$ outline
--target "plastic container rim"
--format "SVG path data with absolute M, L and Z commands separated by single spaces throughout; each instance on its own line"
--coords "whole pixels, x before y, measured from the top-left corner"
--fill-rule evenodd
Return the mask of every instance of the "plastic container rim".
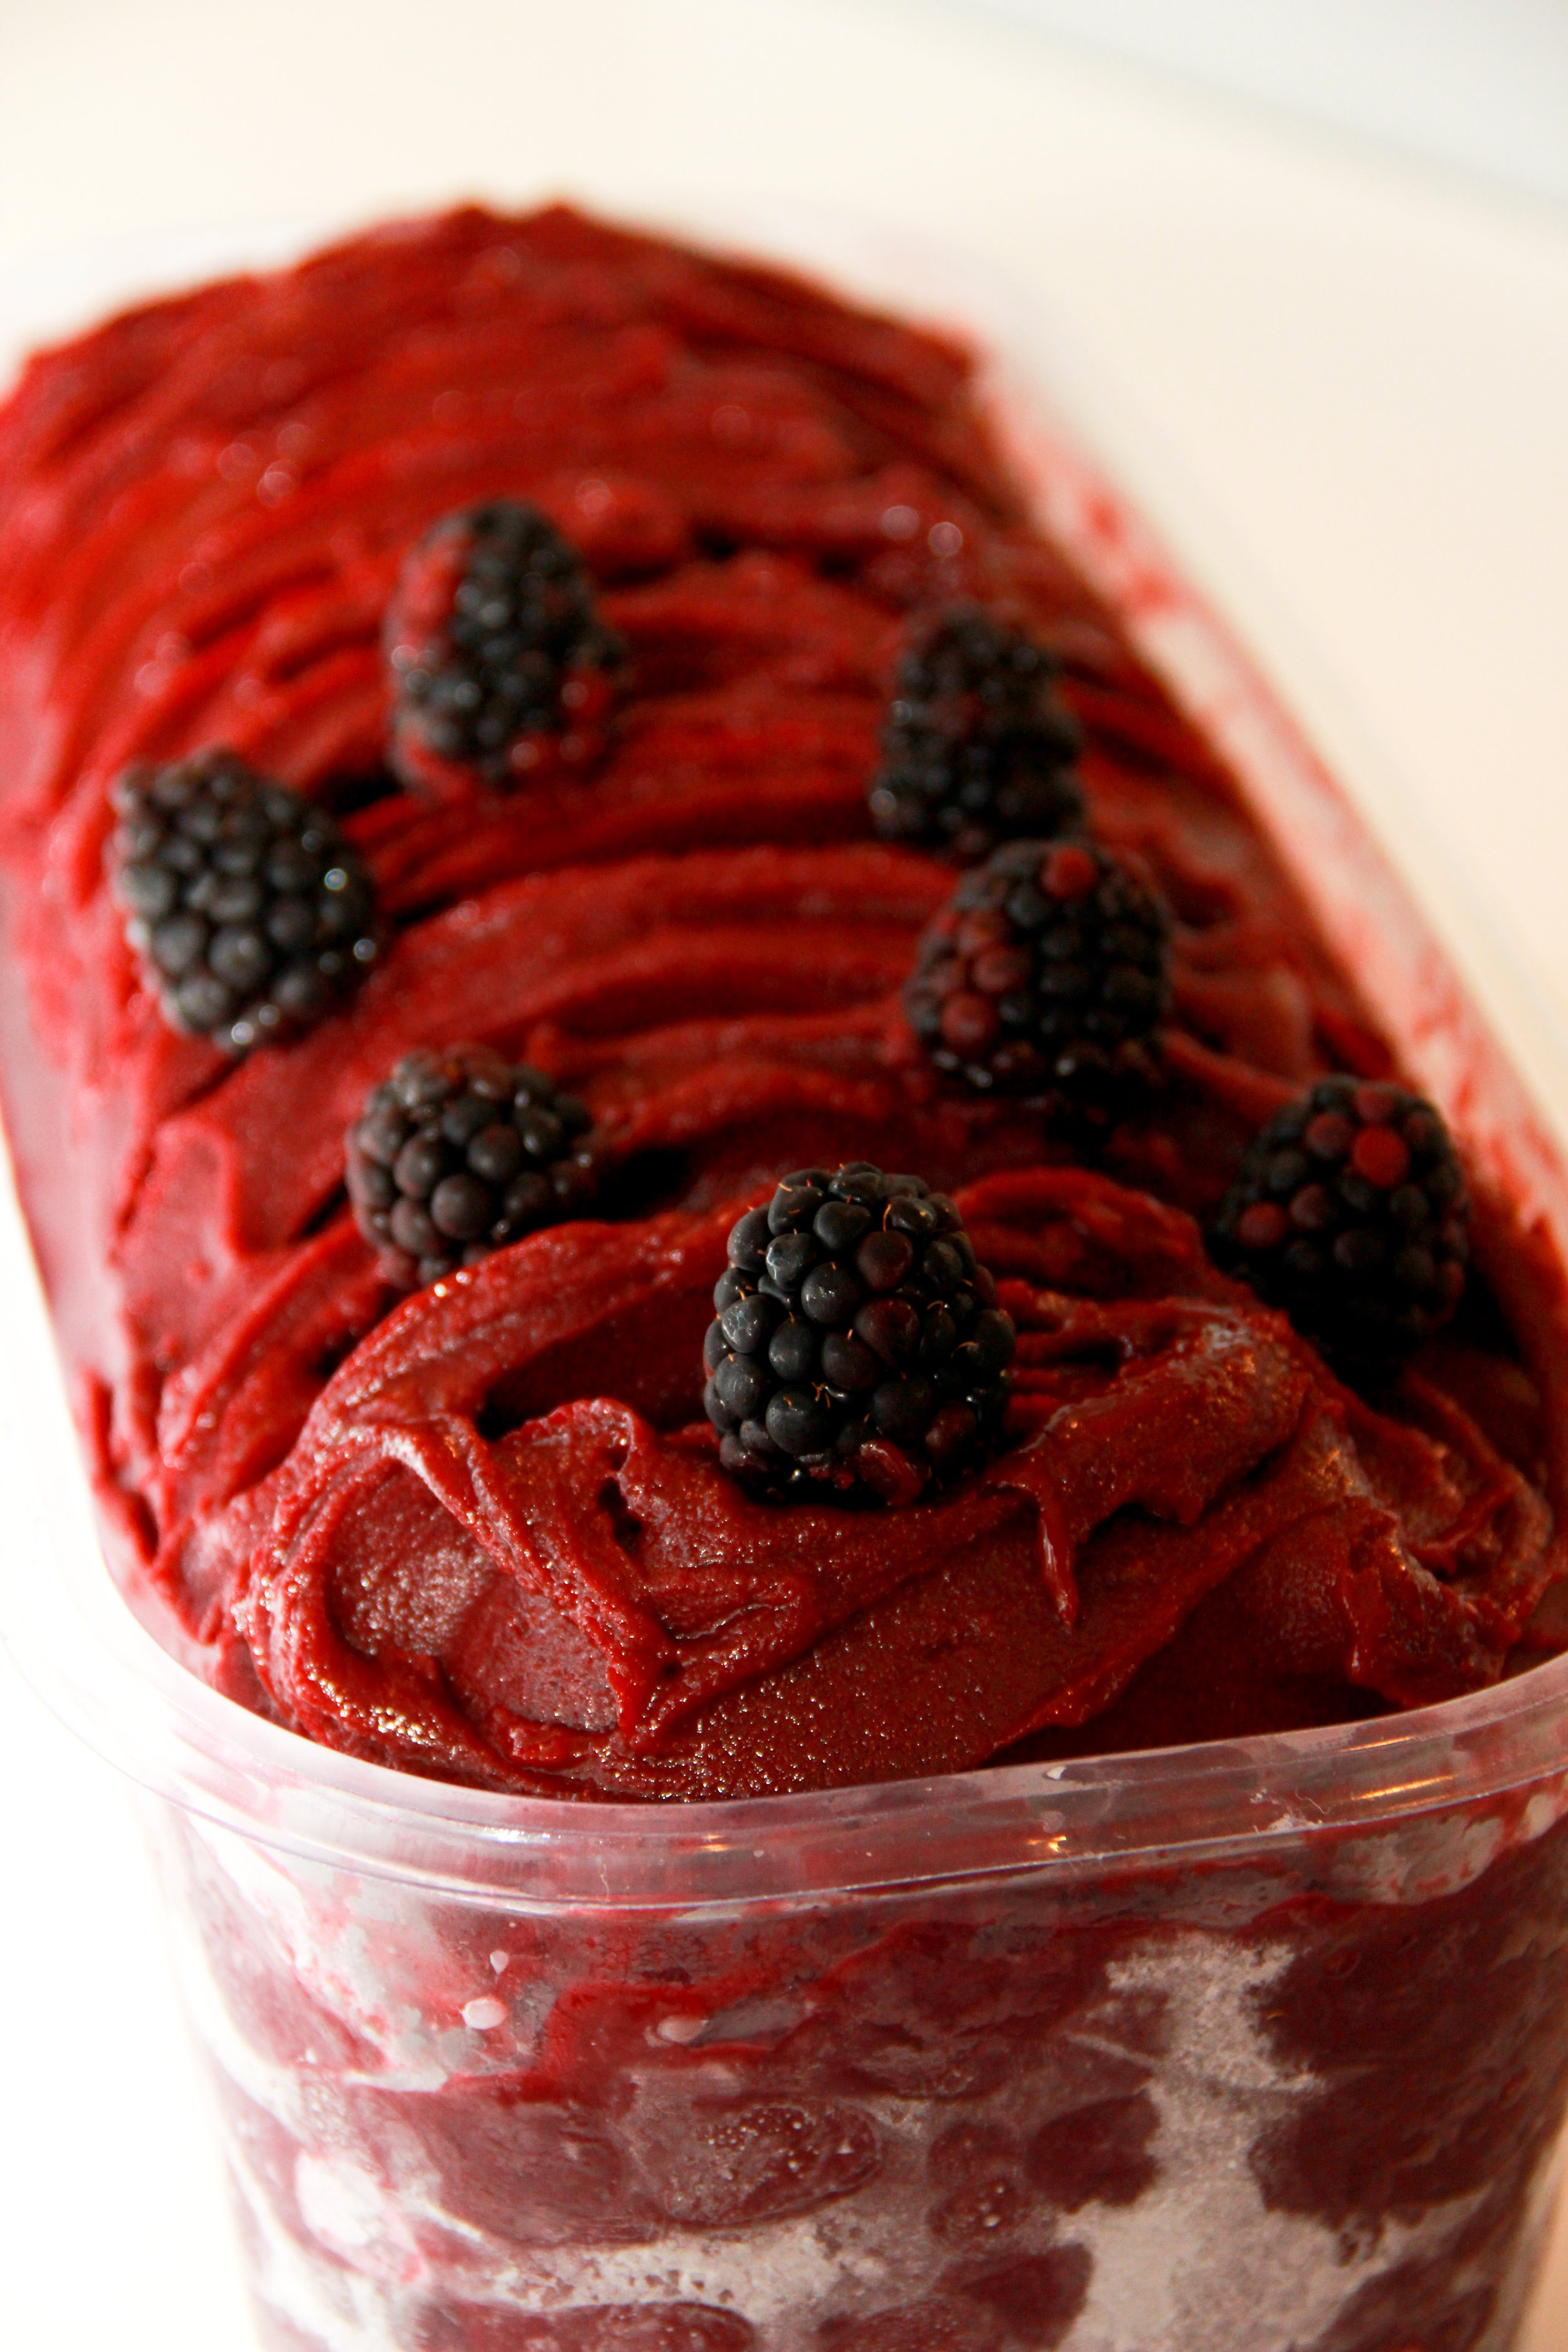
M 884 1889 L 1038 1874 L 1060 1881 L 1224 1861 L 1299 1868 L 1300 1842 L 1394 1830 L 1423 1816 L 1493 1804 L 1517 1813 L 1531 1790 L 1568 1778 L 1568 1656 L 1544 1663 L 1480 1693 L 1373 1720 L 1058 1763 L 985 1768 L 942 1777 L 733 1801 L 661 1804 L 522 1797 L 423 1778 L 319 1746 L 218 1695 L 161 1647 L 126 1605 L 96 1552 L 78 1555 L 75 1572 L 19 1606 L 14 1576 L 5 1613 L 5 1642 L 37 1695 L 91 1747 L 150 1792 L 254 1843 L 326 1867 L 416 1884 L 452 1898 L 552 1909 L 586 1906 L 687 1911 L 816 1901 Z
M 24 1677 L 55 1714 L 136 1783 L 223 1829 L 308 1863 L 411 1883 L 474 1903 L 699 1911 L 1032 1874 L 1063 1883 L 1124 1868 L 1279 1857 L 1303 1839 L 1375 1830 L 1455 1807 L 1505 1801 L 1568 1773 L 1568 1655 L 1468 1696 L 1369 1721 L 1155 1750 L 739 1801 L 654 1804 L 518 1797 L 420 1777 L 319 1746 L 220 1696 L 154 1640 L 111 1582 L 91 1518 L 79 1445 L 7 1157 L 0 1183 L 0 1286 L 14 1331 L 0 1369 L 10 1395 L 0 1454 L 30 1509 L 0 1559 L 1 1633 Z M 1003 331 L 994 279 L 967 315 L 993 366 L 992 399 L 1026 479 L 1041 493 L 1038 444 L 1049 443 L 1050 526 L 1068 537 L 1110 527 L 1102 547 L 1074 546 L 1109 593 L 1153 563 L 1183 590 L 1143 644 L 1195 714 L 1216 694 L 1232 725 L 1239 695 L 1245 726 L 1230 747 L 1268 829 L 1336 835 L 1368 859 L 1381 906 L 1392 889 L 1402 919 L 1392 949 L 1456 992 L 1444 953 L 1339 793 L 1227 631 L 1193 593 L 1058 411 L 1059 383 L 1041 382 L 1040 353 L 1058 339 Z M 888 249 L 854 223 L 790 213 L 787 236 L 768 221 L 679 223 L 711 243 L 742 246 L 749 235 L 839 282 L 886 278 Z M 963 257 L 898 243 L 895 274 L 926 278 L 906 306 L 948 320 L 963 317 Z M 1485 1031 L 1478 1033 L 1517 1095 L 1501 1107 L 1531 1128 L 1531 1174 L 1550 1194 L 1552 1224 L 1568 1224 L 1568 1176 Z M 1285 779 L 1256 772 L 1259 723 Z M 1568 1106 L 1568 1063 L 1557 1059 L 1550 1095 Z M 1081 407 L 1086 373 L 1076 358 L 1067 371 Z

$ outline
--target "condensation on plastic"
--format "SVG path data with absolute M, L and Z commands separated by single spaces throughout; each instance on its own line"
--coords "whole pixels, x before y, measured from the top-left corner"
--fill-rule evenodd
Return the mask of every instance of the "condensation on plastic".
M 845 2351 L 931 2344 L 976 2352 L 1016 2340 L 1177 2352 L 1231 2352 L 1426 2340 L 1499 2352 L 1513 2336 L 1548 2198 L 1568 2053 L 1568 1658 L 1463 1700 L 1369 1724 L 751 1802 L 658 1807 L 524 1801 L 402 1775 L 310 1744 L 211 1694 L 138 1620 L 109 1579 L 14 1188 L 0 1196 L 9 1536 L 1 1622 L 24 1674 L 56 1712 L 152 1795 L 147 1824 L 169 1889 L 184 1996 L 212 2072 L 267 2339 L 280 2347 L 642 2346 L 622 2319 L 647 2310 L 679 2352 L 793 2352 L 827 2325 Z M 994 371 L 996 409 L 1048 526 L 1110 599 L 1253 795 L 1331 941 L 1384 1014 L 1413 1072 L 1455 1118 L 1478 1168 L 1568 1254 L 1568 1178 L 1554 1140 L 1367 831 L 1252 667 L 1050 409 L 1026 356 Z M 794 226 L 797 256 L 953 316 L 952 274 Z M 1554 1114 L 1568 1107 L 1568 1070 L 1533 1036 L 1531 1068 Z M 1402 2189 L 1361 2179 L 1354 2150 L 1390 2132 Z M 1453 2135 L 1437 2186 L 1421 2169 L 1436 2084 Z M 1361 1970 L 1360 1984 L 1325 2040 L 1319 1993 Z

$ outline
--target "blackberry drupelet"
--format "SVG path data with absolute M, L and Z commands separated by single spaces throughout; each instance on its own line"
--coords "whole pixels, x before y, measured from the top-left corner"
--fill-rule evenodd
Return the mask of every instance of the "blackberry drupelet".
M 1334 1075 L 1273 1117 L 1258 1133 L 1219 1213 L 1211 1239 L 1215 1259 L 1290 1318 L 1348 1380 L 1385 1379 L 1405 1356 L 1448 1321 L 1464 1289 L 1468 1250 L 1467 1194 L 1463 1174 L 1442 1117 L 1428 1102 L 1396 1085 Z
M 344 1002 L 378 954 L 372 880 L 330 815 L 292 790 L 256 773 L 232 751 L 214 748 L 167 766 L 132 768 L 114 789 L 119 821 L 111 849 L 112 887 L 130 917 L 125 929 L 170 1024 L 183 1032 L 206 1034 L 234 1055 L 311 1024 Z
M 460 1045 L 412 1053 L 374 1090 L 346 1139 L 346 1181 L 359 1231 L 378 1251 L 389 1279 L 409 1290 L 439 1278 L 537 1229 L 582 1213 L 597 1192 L 593 1155 L 584 1141 L 592 1123 L 586 1106 L 534 1066 L 511 1064 L 489 1046 Z
M 904 997 L 908 1018 L 936 1067 L 980 1090 L 1037 1097 L 1049 1118 L 1087 1139 L 1134 1108 L 1155 1073 L 1153 1037 L 1169 1003 L 1169 920 L 1159 899 L 1092 840 L 1079 835 L 1067 840 L 1007 843 L 960 881 L 947 908 L 928 928 Z
M 950 606 L 919 625 L 897 668 L 894 693 L 882 735 L 882 763 L 870 786 L 869 801 L 876 831 L 885 839 L 943 852 L 967 862 L 985 856 L 1001 840 L 1050 837 L 1077 826 L 1084 814 L 1084 797 L 1071 771 L 1083 740 L 1078 724 L 1054 690 L 1059 665 L 1044 646 L 978 605 Z
M 543 515 L 529 505 L 498 499 L 447 516 L 436 524 L 408 556 L 385 623 L 384 643 L 394 682 L 393 758 L 405 782 L 438 793 L 452 792 L 475 776 L 496 787 L 515 784 L 561 767 L 584 767 L 598 751 L 624 651 L 621 640 L 598 618 L 587 576 L 576 551 Z
M 867 1162 L 786 1175 L 767 1204 L 744 1213 L 729 1235 L 729 1266 L 713 1294 L 718 1314 L 707 1335 L 705 1410 L 721 1434 L 721 1463 L 757 1494 L 772 1500 L 828 1496 L 896 1505 L 914 1500 L 929 1485 L 944 1486 L 984 1459 L 997 1443 L 1008 1392 L 1016 1332 L 951 1201 L 911 1175 L 886 1175 Z

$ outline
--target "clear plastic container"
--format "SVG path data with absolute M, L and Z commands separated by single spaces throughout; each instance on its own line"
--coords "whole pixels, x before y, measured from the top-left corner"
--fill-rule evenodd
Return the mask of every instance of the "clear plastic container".
M 149 1806 L 185 2001 L 210 2072 L 267 2344 L 292 2347 L 645 2347 L 705 2352 L 1114 2345 L 1120 2352 L 1320 2346 L 1361 2352 L 1505 2346 L 1525 2295 L 1547 2203 L 1563 2087 L 1568 1906 L 1567 1670 L 1556 1666 L 1438 1721 L 808 1799 L 610 1818 L 458 1797 L 390 1816 L 361 1774 L 252 1773 L 258 1820 L 237 1828 L 176 1801 Z
M 207 1692 L 136 1622 L 106 1575 L 15 1199 L 0 1202 L 12 1486 L 37 1500 L 6 1559 L 5 1630 L 26 1673 L 53 1706 L 137 1781 L 169 1905 L 183 1994 L 214 2090 L 264 2342 L 301 2352 L 1501 2352 L 1515 2337 L 1551 2201 L 1568 2074 L 1568 1658 L 1475 1697 L 1370 1725 L 736 1805 L 594 1807 L 504 1798 L 403 1776 L 310 1746 Z M 1048 523 L 1111 598 L 1242 778 L 1418 1076 L 1458 1120 L 1478 1169 L 1568 1256 L 1568 1181 L 1557 1149 L 1398 882 L 1245 658 L 1034 394 L 998 394 Z
M 1131 2352 L 1500 2352 L 1515 2333 L 1550 2209 L 1568 2061 L 1568 1660 L 1479 1697 L 1373 1725 L 740 1805 L 604 1809 L 509 1800 L 406 1779 L 309 1746 L 226 1705 L 165 1659 L 86 1561 L 12 1623 L 22 1654 L 55 1700 L 149 1787 L 143 1815 L 167 1894 L 182 1995 L 208 2071 L 265 2344 L 342 2352 L 510 2352 L 520 2347 L 647 2352 L 971 2352 L 1051 2345 Z

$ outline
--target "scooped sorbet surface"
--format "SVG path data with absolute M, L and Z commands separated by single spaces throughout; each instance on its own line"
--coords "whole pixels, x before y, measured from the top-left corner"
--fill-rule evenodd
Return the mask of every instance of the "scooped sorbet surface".
M 3 1047 L 7 1118 L 124 1581 L 217 1686 L 321 1741 L 416 1770 L 538 1793 L 677 1799 L 759 1794 L 1340 1719 L 1476 1689 L 1519 1664 L 1561 1563 L 1553 1527 L 1563 1470 L 1540 1399 L 1559 1349 L 1504 1205 L 1477 1200 L 1470 1274 L 1457 1314 L 1375 1378 L 1255 1279 L 1259 1252 L 1310 1244 L 1324 1186 L 1287 1167 L 1216 1252 L 1214 1223 L 1258 1130 L 1331 1073 L 1357 1082 L 1302 1147 L 1402 1215 L 1418 1128 L 1393 1121 L 1390 1054 L 1220 762 L 1030 516 L 993 442 L 963 350 L 777 276 L 551 211 L 512 221 L 473 211 L 363 237 L 279 277 L 237 280 L 132 314 L 32 364 L 0 425 L 0 743 L 8 954 Z M 877 1492 L 844 1475 L 770 1492 L 704 1409 L 705 1347 L 731 1229 L 789 1172 L 910 1169 L 956 1212 L 1017 1339 L 997 1442 L 898 1453 L 918 1376 L 899 1377 Z M 995 613 L 1053 659 L 1066 785 L 1026 829 L 1092 838 L 1063 891 L 1130 876 L 1165 992 L 1086 1122 L 995 1060 L 994 1008 L 1022 968 L 994 911 L 944 913 L 989 839 L 931 841 L 879 778 L 900 661 L 931 614 Z M 208 929 L 209 970 L 128 870 L 156 835 L 156 778 L 216 750 L 310 804 L 267 803 L 305 874 L 316 809 L 333 816 L 309 885 L 353 898 L 350 964 L 324 931 L 252 982 L 245 940 Z M 392 1177 L 344 1192 L 344 1138 L 407 1058 L 464 1044 L 536 1074 L 542 1120 L 491 1160 L 514 1209 L 500 1243 L 467 1246 L 490 1196 L 465 1167 L 437 1244 L 431 1178 L 379 1248 L 367 1221 Z M 483 562 L 532 562 L 561 640 L 487 738 L 428 653 L 476 547 Z M 875 1372 L 844 1311 L 846 1392 Z M 905 998 L 921 955 L 949 995 Z

